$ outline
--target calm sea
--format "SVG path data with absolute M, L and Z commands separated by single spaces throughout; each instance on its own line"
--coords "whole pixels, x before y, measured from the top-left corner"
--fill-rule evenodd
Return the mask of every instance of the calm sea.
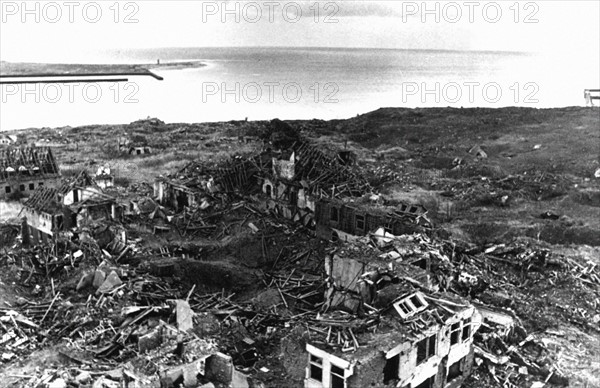
M 295 48 L 172 48 L 162 49 L 105 52 L 83 58 L 58 58 L 53 61 L 67 63 L 147 63 L 183 61 L 203 61 L 207 66 L 192 68 L 159 68 L 154 71 L 165 78 L 163 82 L 146 77 L 130 77 L 129 83 L 77 85 L 54 84 L 2 87 L 2 99 L 0 108 L 0 130 L 33 127 L 50 127 L 71 125 L 128 123 L 145 117 L 157 117 L 167 122 L 189 122 L 273 119 L 322 119 L 347 118 L 383 107 L 428 107 L 433 106 L 474 107 L 527 106 L 541 108 L 584 105 L 583 89 L 600 86 L 597 63 L 524 53 L 405 50 Z

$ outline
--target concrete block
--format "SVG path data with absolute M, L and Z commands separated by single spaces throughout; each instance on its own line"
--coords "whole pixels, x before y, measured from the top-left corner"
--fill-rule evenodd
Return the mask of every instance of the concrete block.
M 94 273 L 93 283 L 93 287 L 94 289 L 98 289 L 103 283 L 105 281 L 106 275 L 104 271 L 100 270 L 96 270 Z
M 233 387 L 240 388 L 249 388 L 249 385 L 247 375 L 244 374 L 234 369 L 233 371 L 232 378 L 231 386 Z
M 219 352 L 217 352 L 207 359 L 206 368 L 206 376 L 209 380 L 218 382 L 229 385 L 232 382 L 233 366 L 232 358 L 229 356 Z
M 194 314 L 190 307 L 189 303 L 183 300 L 176 300 L 176 312 L 177 326 L 180 331 L 186 332 L 193 328 L 193 316 Z
M 122 282 L 118 275 L 115 271 L 112 271 L 106 278 L 102 285 L 98 288 L 97 293 L 104 293 L 112 291 L 114 289 L 122 284 Z
M 194 388 L 198 386 L 197 376 L 199 372 L 198 369 L 198 363 L 197 361 L 183 366 L 182 369 L 183 371 L 184 387 L 189 388 Z

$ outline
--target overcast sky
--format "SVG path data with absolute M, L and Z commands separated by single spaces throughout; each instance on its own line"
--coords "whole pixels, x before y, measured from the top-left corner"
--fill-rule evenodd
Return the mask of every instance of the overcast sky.
M 468 50 L 535 51 L 557 56 L 573 55 L 598 61 L 600 42 L 600 1 L 522 1 L 515 7 L 515 1 L 482 2 L 422 2 L 389 1 L 385 2 L 364 1 L 311 2 L 243 2 L 151 1 L 121 2 L 114 8 L 114 1 L 80 2 L 73 6 L 65 6 L 63 2 L 27 2 L 28 13 L 23 9 L 21 0 L 16 2 L 1 0 L 2 18 L 0 29 L 0 60 L 45 60 L 77 56 L 103 49 L 119 48 L 249 46 L 304 46 Z M 431 13 L 423 13 L 423 3 Z M 296 17 L 299 8 L 303 16 Z M 133 23 L 125 23 L 127 16 Z M 99 8 L 102 16 L 96 16 Z M 225 14 L 226 8 L 233 13 Z

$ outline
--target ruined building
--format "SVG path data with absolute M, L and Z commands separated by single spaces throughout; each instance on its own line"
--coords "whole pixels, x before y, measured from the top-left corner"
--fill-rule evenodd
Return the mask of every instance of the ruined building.
M 167 177 L 157 179 L 154 184 L 154 195 L 160 204 L 167 206 L 179 212 L 187 208 L 197 208 L 204 209 L 211 205 L 213 195 L 240 193 L 251 189 L 256 186 L 256 174 L 259 168 L 256 163 L 258 158 L 234 158 L 223 166 L 216 167 L 194 162 L 190 163 L 177 172 Z
M 249 198 L 246 194 L 261 191 L 264 210 L 315 228 L 318 236 L 325 239 L 354 241 L 351 245 L 324 258 L 326 282 L 321 312 L 312 323 L 322 328 L 312 328 L 327 339 L 304 334 L 299 338 L 289 335 L 291 347 L 298 353 L 290 354 L 288 373 L 303 377 L 305 387 L 334 388 L 373 386 L 393 386 L 407 388 L 458 388 L 471 371 L 474 356 L 473 333 L 480 327 L 481 317 L 469 302 L 446 292 L 454 271 L 449 259 L 431 247 L 426 247 L 427 254 L 420 254 L 420 246 L 429 244 L 412 237 L 396 237 L 431 227 L 426 210 L 422 205 L 402 203 L 387 204 L 380 196 L 373 195 L 367 181 L 349 160 L 329 155 L 305 142 L 297 141 L 282 151 L 267 150 L 248 158 L 235 158 L 219 168 L 193 162 L 172 176 L 155 182 L 155 194 L 159 202 L 178 211 L 190 208 L 205 209 L 227 199 L 221 195 L 237 194 Z M 410 252 L 404 251 L 410 245 Z
M 109 166 L 105 165 L 98 168 L 96 175 L 94 179 L 96 183 L 100 188 L 105 189 L 114 186 L 114 177 Z
M 386 206 L 366 201 L 342 199 L 322 199 L 317 202 L 315 210 L 315 218 L 317 225 L 317 236 L 329 240 L 346 240 L 351 236 L 363 236 L 381 227 L 388 233 L 395 235 L 399 235 L 407 233 L 412 233 L 419 230 L 419 226 L 424 228 L 430 226 L 430 222 L 426 216 L 427 211 L 422 205 L 401 203 L 396 206 Z
M 152 151 L 150 147 L 146 146 L 131 146 L 130 148 L 129 146 L 128 153 L 130 155 L 135 155 L 150 154 Z
M 219 167 L 194 162 L 189 164 L 175 174 L 156 180 L 154 186 L 154 194 L 159 203 L 179 212 L 187 208 L 198 208 L 203 210 L 219 202 L 215 197 L 219 195 L 245 194 L 259 190 L 267 197 L 265 210 L 315 229 L 318 236 L 326 240 L 366 235 L 382 225 L 387 232 L 395 234 L 413 233 L 431 225 L 426 216 L 427 211 L 422 205 L 401 203 L 394 206 L 385 206 L 362 200 L 364 196 L 371 193 L 371 187 L 359 170 L 353 167 L 350 156 L 330 155 L 306 142 L 296 141 L 293 145 L 282 151 L 267 150 L 248 158 L 236 157 Z
M 122 153 L 126 153 L 130 155 L 139 155 L 148 154 L 152 153 L 152 149 L 147 143 L 144 139 L 137 139 L 134 141 L 126 137 L 119 136 L 117 139 L 117 147 L 118 151 Z
M 8 146 L 17 143 L 18 139 L 16 135 L 0 135 L 0 146 Z
M 455 295 L 435 290 L 427 272 L 413 265 L 406 265 L 350 247 L 342 254 L 336 254 L 326 258 L 325 268 L 328 281 L 326 293 L 326 311 L 346 310 L 359 317 L 343 324 L 349 328 L 350 336 L 331 336 L 330 328 L 325 342 L 309 338 L 305 340 L 307 359 L 305 374 L 305 387 L 332 388 L 379 386 L 391 386 L 407 388 L 448 388 L 459 387 L 472 368 L 474 354 L 473 335 L 481 324 L 481 317 L 473 305 Z M 337 324 L 325 314 L 322 321 Z
M 460 387 L 462 382 L 470 373 L 474 357 L 473 334 L 480 326 L 481 320 L 475 308 L 463 300 L 451 294 L 436 295 L 419 290 L 407 282 L 396 284 L 397 296 L 390 304 L 394 307 L 383 311 L 376 329 L 361 332 L 357 331 L 350 340 L 362 345 L 353 349 L 310 340 L 306 342 L 307 361 L 305 373 L 305 387 L 332 388 L 380 386 L 384 385 L 407 388 L 449 388 Z M 374 307 L 383 306 L 379 301 Z
M 26 226 L 23 231 L 24 241 L 29 241 L 36 244 L 49 242 L 62 232 L 85 227 L 92 225 L 95 221 L 117 219 L 120 215 L 120 209 L 117 205 L 114 198 L 103 193 L 101 189 L 97 186 L 84 170 L 76 177 L 63 183 L 57 187 L 39 187 L 25 203 L 21 214 L 25 217 Z
M 371 187 L 365 178 L 355 169 L 343 164 L 339 157 L 330 155 L 306 142 L 296 142 L 293 146 L 284 152 L 272 155 L 272 170 L 264 170 L 265 177 L 277 181 L 295 182 L 306 187 L 308 192 L 316 198 L 336 198 L 361 196 L 365 193 L 371 191 Z
M 305 180 L 297 179 L 296 168 L 296 153 L 293 151 L 289 151 L 275 157 L 270 155 L 271 170 L 261 170 L 261 177 L 259 182 L 262 192 L 267 198 L 267 209 L 286 218 L 299 222 L 306 226 L 314 224 L 313 218 L 316 197 L 311 193 L 309 184 Z
M 337 239 L 343 236 L 363 236 L 381 226 L 387 231 L 394 234 L 411 233 L 422 227 L 428 227 L 430 223 L 426 216 L 427 211 L 422 205 L 401 203 L 394 207 L 377 205 L 370 201 L 363 201 L 363 196 L 371 194 L 371 187 L 357 169 L 349 167 L 353 164 L 339 155 L 331 156 L 308 144 L 301 142 L 294 145 L 290 150 L 272 158 L 272 169 L 261 170 L 262 193 L 271 198 L 268 208 L 289 219 L 302 222 L 306 226 L 316 227 L 318 236 L 328 240 Z
M 341 158 L 330 155 L 306 142 L 299 141 L 287 150 L 279 153 L 270 153 L 270 169 L 261 169 L 260 178 L 261 191 L 270 199 L 267 204 L 268 209 L 284 217 L 301 223 L 306 226 L 315 227 L 314 213 L 318 202 L 323 199 L 352 197 L 362 195 L 366 192 L 370 192 L 371 188 L 366 180 L 360 173 L 344 164 Z
M 54 187 L 58 184 L 60 176 L 59 169 L 50 148 L 44 148 L 28 147 L 26 148 L 9 148 L 0 150 L 0 200 L 5 199 L 18 198 L 18 196 L 30 196 L 39 187 Z
M 382 255 L 366 246 L 357 243 L 348 246 L 325 258 L 324 263 L 325 272 L 328 282 L 328 287 L 325 294 L 325 310 L 341 309 L 355 314 L 365 312 L 365 303 L 369 305 L 377 298 L 381 299 L 383 294 L 395 297 L 396 290 L 393 285 L 408 277 L 413 283 L 431 289 L 432 283 L 428 272 L 418 266 L 402 263 L 401 259 L 396 260 L 386 255 Z

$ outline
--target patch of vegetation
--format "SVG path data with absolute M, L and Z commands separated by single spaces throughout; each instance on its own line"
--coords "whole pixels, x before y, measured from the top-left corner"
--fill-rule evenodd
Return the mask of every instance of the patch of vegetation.
M 453 168 L 453 162 L 454 158 L 450 157 L 438 156 L 427 156 L 429 157 L 422 158 L 417 162 L 415 163 L 415 167 L 427 169 L 436 169 L 445 170 Z
M 482 248 L 492 244 L 496 244 L 501 242 L 502 238 L 508 230 L 508 226 L 503 224 L 491 222 L 477 222 L 479 223 L 469 224 L 464 226 L 463 229 L 470 237 L 471 241 L 478 246 Z
M 600 191 L 593 191 L 583 191 L 573 194 L 572 197 L 574 200 L 576 202 L 583 205 L 595 207 L 600 207 Z

